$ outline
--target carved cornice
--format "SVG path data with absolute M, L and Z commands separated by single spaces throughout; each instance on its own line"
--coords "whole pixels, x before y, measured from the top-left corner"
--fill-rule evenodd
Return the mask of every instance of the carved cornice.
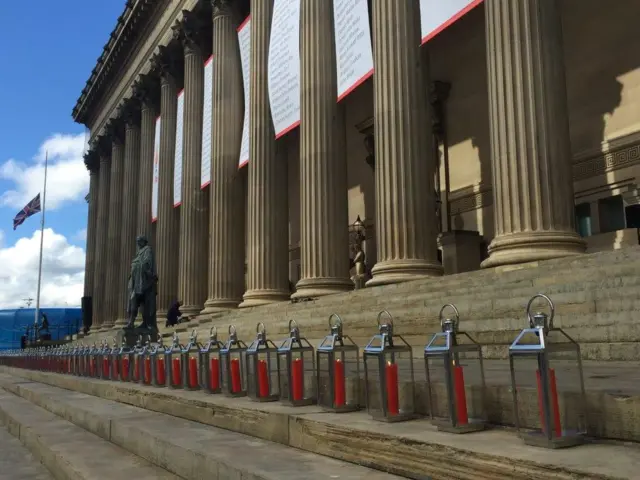
M 635 133 L 612 141 L 602 147 L 602 151 L 594 152 L 590 155 L 581 154 L 573 165 L 573 176 L 574 180 L 580 180 L 603 174 L 608 172 L 640 163 L 640 146 L 639 133 Z
M 491 185 L 485 184 L 478 184 L 462 188 L 451 192 L 449 197 L 450 205 L 450 212 L 452 216 L 458 214 L 471 211 L 491 205 L 493 200 Z
M 204 26 L 198 13 L 187 10 L 183 10 L 183 19 L 177 20 L 172 28 L 174 39 L 180 42 L 183 47 L 185 55 L 197 51 L 201 49 L 203 40 L 202 31 Z

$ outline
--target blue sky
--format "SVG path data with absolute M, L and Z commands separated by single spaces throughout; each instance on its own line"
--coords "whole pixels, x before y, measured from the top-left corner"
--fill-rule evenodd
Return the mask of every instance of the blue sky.
M 85 127 L 75 123 L 71 117 L 71 111 L 124 6 L 125 0 L 36 0 L 29 2 L 0 1 L 0 18 L 4 27 L 0 30 L 0 91 L 4 92 L 3 106 L 0 110 L 0 262 L 11 260 L 18 255 L 32 257 L 31 246 L 39 242 L 27 242 L 40 228 L 40 214 L 30 218 L 14 232 L 11 222 L 23 202 L 40 191 L 44 148 L 50 151 L 49 197 L 46 228 L 54 231 L 50 240 L 45 229 L 45 248 L 49 248 L 51 268 L 56 269 L 55 262 L 65 258 L 68 274 L 78 284 L 80 272 L 71 272 L 84 262 L 85 240 L 81 231 L 86 228 L 87 208 L 84 198 L 88 189 L 88 173 L 78 168 L 84 142 Z M 20 295 L 19 288 L 30 290 L 33 262 L 29 260 L 14 268 L 10 276 L 0 274 L 0 308 L 14 302 L 9 295 Z M 59 272 L 50 271 L 52 280 Z M 73 296 L 75 291 L 65 294 Z

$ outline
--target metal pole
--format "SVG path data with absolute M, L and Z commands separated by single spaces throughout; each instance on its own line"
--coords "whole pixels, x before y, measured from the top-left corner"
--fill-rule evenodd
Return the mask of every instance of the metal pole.
M 35 315 L 34 326 L 38 323 L 40 308 L 40 301 L 41 285 L 42 273 L 43 251 L 43 245 L 45 221 L 46 196 L 47 182 L 48 156 L 48 150 L 45 154 L 44 186 L 43 192 L 41 216 L 41 239 L 40 243 L 39 266 L 38 274 L 37 291 Z M 33 333 L 37 335 L 37 331 Z

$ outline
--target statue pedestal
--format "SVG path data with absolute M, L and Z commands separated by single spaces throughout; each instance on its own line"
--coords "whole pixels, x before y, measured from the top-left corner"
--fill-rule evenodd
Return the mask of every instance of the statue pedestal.
M 157 330 L 145 328 L 135 328 L 127 329 L 121 328 L 116 335 L 116 341 L 118 345 L 126 344 L 127 347 L 131 348 L 135 347 L 139 338 L 141 337 L 142 345 L 145 345 L 147 342 L 152 343 L 156 341 L 158 336 Z
M 442 233 L 439 237 L 439 241 L 442 248 L 442 255 L 444 271 L 445 275 L 461 273 L 480 269 L 481 257 L 481 246 L 482 238 L 478 231 L 456 230 Z

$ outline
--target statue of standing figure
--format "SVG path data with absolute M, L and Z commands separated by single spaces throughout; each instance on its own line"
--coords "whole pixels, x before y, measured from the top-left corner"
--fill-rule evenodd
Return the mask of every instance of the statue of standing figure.
M 129 297 L 128 308 L 129 320 L 125 328 L 129 329 L 134 328 L 135 320 L 142 305 L 142 324 L 137 328 L 146 328 L 157 329 L 156 318 L 156 297 L 157 277 L 155 260 L 153 252 L 145 236 L 140 236 L 135 240 L 138 248 L 136 256 L 132 260 L 128 286 Z

